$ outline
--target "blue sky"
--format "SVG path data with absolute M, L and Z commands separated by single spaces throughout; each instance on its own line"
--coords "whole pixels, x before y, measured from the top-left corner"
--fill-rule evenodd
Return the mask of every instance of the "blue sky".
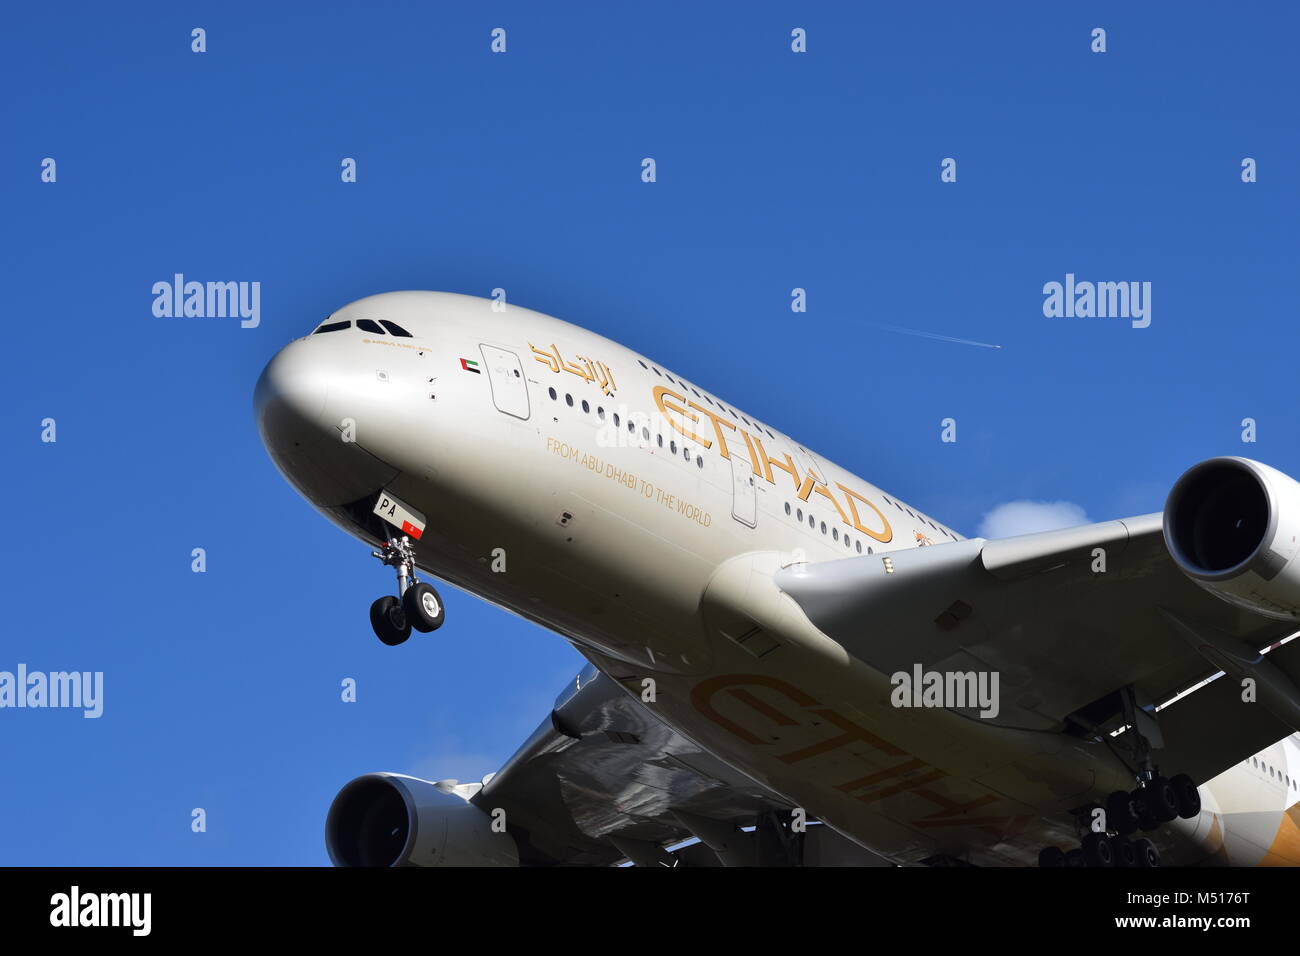
M 496 769 L 542 718 L 580 659 L 561 639 L 460 593 L 448 593 L 448 626 L 394 651 L 370 635 L 365 609 L 391 583 L 387 570 L 300 500 L 269 463 L 252 422 L 251 387 L 269 356 L 345 302 L 380 291 L 424 288 L 509 298 L 620 340 L 968 535 L 995 506 L 1020 499 L 1070 503 L 1093 520 L 1155 511 L 1183 469 L 1212 454 L 1246 454 L 1300 475 L 1295 364 L 1299 138 L 1295 120 L 1294 45 L 1300 13 L 1268 4 L 653 4 L 313 4 L 308 15 L 255 3 L 15 6 L 0 32 L 3 240 L 8 305 L 0 389 L 6 511 L 0 669 L 104 671 L 104 717 L 89 721 L 74 711 L 0 710 L 0 864 L 326 864 L 322 827 L 330 798 L 352 776 L 380 768 L 470 781 Z M 260 281 L 262 323 L 153 317 L 151 286 L 180 272 L 193 279 Z M 1152 322 L 1044 318 L 1042 286 L 1069 273 L 1091 280 L 1152 282 Z M 996 351 L 881 330 L 882 324 L 1001 345 Z M 492 28 L 507 29 L 508 53 L 489 53 Z M 358 183 L 340 183 L 341 158 L 357 159 Z M 357 679 L 359 702 L 339 702 L 342 678 Z M 792 288 L 808 289 L 808 313 L 790 312 Z M 1242 418 L 1258 420 L 1258 443 L 1240 442 Z M 1107 29 L 1107 53 L 1089 52 L 1092 28 Z M 191 28 L 207 29 L 207 53 L 190 52 Z M 790 52 L 792 28 L 807 29 L 808 53 Z M 957 159 L 957 183 L 940 183 L 942 158 Z M 943 418 L 958 420 L 958 442 L 939 441 Z M 1258 161 L 1258 183 L 1240 181 L 1242 158 Z M 190 572 L 193 547 L 207 549 L 207 573 Z M 57 183 L 40 182 L 42 158 L 57 160 Z M 207 833 L 190 832 L 192 808 L 207 810 Z M 645 156 L 656 158 L 658 182 L 639 181 Z M 57 420 L 57 443 L 40 442 L 45 417 Z

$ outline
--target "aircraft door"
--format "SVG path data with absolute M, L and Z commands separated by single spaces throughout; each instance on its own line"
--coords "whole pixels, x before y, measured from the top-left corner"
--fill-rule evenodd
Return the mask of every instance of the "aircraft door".
M 752 468 L 743 451 L 735 448 L 729 448 L 733 488 L 733 507 L 732 514 L 734 519 L 752 528 L 756 526 L 756 489 Z
M 527 386 L 520 361 L 514 352 L 481 343 L 480 349 L 488 375 L 493 401 L 498 410 L 505 414 L 525 420 L 530 417 L 530 407 Z

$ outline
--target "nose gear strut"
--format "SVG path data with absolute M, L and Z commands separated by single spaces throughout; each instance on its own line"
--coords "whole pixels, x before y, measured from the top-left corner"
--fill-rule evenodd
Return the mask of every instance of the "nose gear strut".
M 431 632 L 441 626 L 445 618 L 445 610 L 439 594 L 432 586 L 418 579 L 415 562 L 415 551 L 408 536 L 390 538 L 379 551 L 372 551 L 372 556 L 396 570 L 398 596 L 386 595 L 376 600 L 370 608 L 371 625 L 376 635 L 384 644 L 392 646 L 400 644 L 409 638 L 412 629 L 424 632 Z

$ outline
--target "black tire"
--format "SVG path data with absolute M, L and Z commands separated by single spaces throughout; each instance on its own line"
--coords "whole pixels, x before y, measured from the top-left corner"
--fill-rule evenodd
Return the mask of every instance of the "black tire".
M 445 609 L 439 593 L 429 584 L 422 582 L 409 586 L 402 598 L 401 604 L 407 620 L 414 629 L 425 633 L 434 631 L 442 625 L 445 619 Z
M 1116 863 L 1110 838 L 1104 833 L 1096 832 L 1091 832 L 1084 837 L 1082 844 L 1082 849 L 1087 867 L 1112 867 Z
M 1083 868 L 1087 866 L 1085 855 L 1082 849 L 1076 848 L 1068 851 L 1065 855 L 1065 864 L 1067 868 Z
M 398 599 L 390 594 L 376 600 L 370 607 L 370 619 L 373 631 L 381 642 L 389 646 L 398 646 L 410 637 L 411 627 Z
M 1038 858 L 1038 866 L 1042 868 L 1062 868 L 1066 866 L 1066 854 L 1060 848 L 1053 846 L 1049 846 L 1040 850 Z
M 1144 837 L 1132 842 L 1136 858 L 1136 866 L 1142 868 L 1152 868 L 1159 867 L 1160 863 L 1159 853 L 1153 843 Z
M 1179 809 L 1178 816 L 1184 819 L 1191 819 L 1197 817 L 1201 810 L 1201 801 L 1199 792 L 1193 780 L 1187 774 L 1178 774 L 1169 781 L 1175 793 Z
M 1137 866 L 1137 855 L 1134 842 L 1122 836 L 1111 837 L 1112 848 L 1116 867 L 1131 868 Z
M 1169 779 L 1157 775 L 1141 791 L 1144 802 L 1151 817 L 1159 823 L 1165 823 L 1179 817 L 1179 803 L 1177 794 Z
M 1131 835 L 1139 828 L 1140 819 L 1131 794 L 1124 791 L 1117 791 L 1110 794 L 1106 801 L 1106 815 L 1108 827 L 1123 836 Z

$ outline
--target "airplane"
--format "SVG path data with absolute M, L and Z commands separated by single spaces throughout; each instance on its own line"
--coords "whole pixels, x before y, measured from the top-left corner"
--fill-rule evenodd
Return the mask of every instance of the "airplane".
M 343 786 L 326 814 L 326 850 L 338 866 L 1019 866 L 1300 865 L 1300 580 L 1300 485 L 1277 469 L 1237 456 L 1195 463 L 1172 487 L 1163 512 L 1002 539 L 967 538 L 704 388 L 599 334 L 514 304 L 452 293 L 401 290 L 348 303 L 272 357 L 254 388 L 255 421 L 273 464 L 306 500 L 394 571 L 397 589 L 371 605 L 371 629 L 388 646 L 444 626 L 446 611 L 429 575 L 559 634 L 589 662 L 504 767 L 473 784 L 368 772 Z

